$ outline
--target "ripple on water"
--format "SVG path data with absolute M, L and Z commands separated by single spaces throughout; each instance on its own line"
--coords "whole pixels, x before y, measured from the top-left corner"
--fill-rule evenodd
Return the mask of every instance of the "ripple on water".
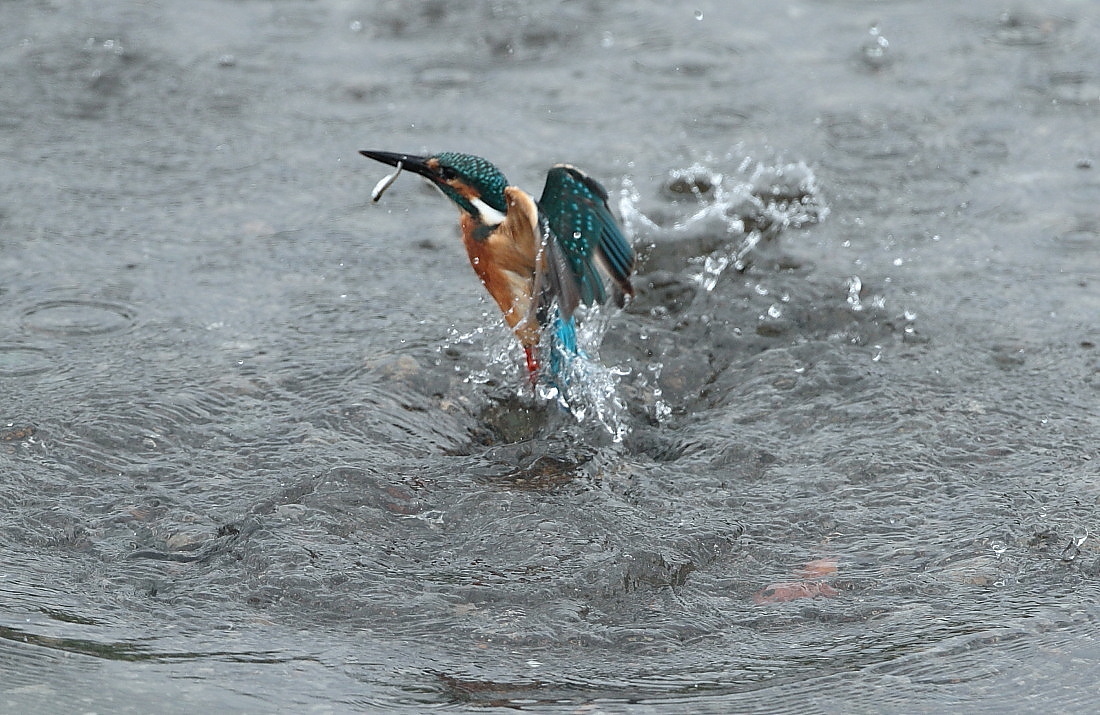
M 687 115 L 691 117 L 690 124 L 693 129 L 710 129 L 718 131 L 740 131 L 750 123 L 754 111 L 738 107 L 706 105 L 698 108 Z
M 845 156 L 876 160 L 906 157 L 916 154 L 921 146 L 921 141 L 915 129 L 884 117 L 860 114 L 837 114 L 825 118 L 823 122 L 828 142 L 832 147 Z
M 1078 71 L 1061 71 L 1050 73 L 1042 90 L 1050 99 L 1061 103 L 1077 105 L 1100 105 L 1100 76 L 1088 72 Z
M 963 179 L 929 167 L 923 174 L 916 173 L 905 182 L 905 204 L 912 214 L 936 213 L 955 208 L 965 199 L 967 184 Z
M 45 349 L 23 345 L 0 345 L 0 377 L 25 377 L 48 371 L 54 364 Z
M 852 210 L 878 210 L 890 205 L 896 194 L 890 183 L 882 179 L 880 173 L 862 175 L 846 176 L 834 189 L 836 198 Z
M 103 301 L 76 299 L 61 299 L 41 302 L 26 309 L 23 313 L 23 323 L 26 328 L 39 333 L 67 336 L 85 336 L 105 334 L 126 330 L 134 324 L 134 311 L 130 308 L 120 304 Z
M 960 143 L 957 150 L 964 152 L 973 159 L 978 159 L 984 164 L 998 163 L 1009 157 L 1009 143 L 1003 138 L 1004 130 L 994 127 L 976 125 L 964 129 L 960 134 Z
M 1065 18 L 1036 14 L 1015 10 L 1006 10 L 999 15 L 989 36 L 990 41 L 999 44 L 1013 46 L 1038 47 L 1063 44 L 1066 40 L 1065 35 L 1073 27 L 1073 22 Z
M 1088 217 L 1081 217 L 1067 226 L 1061 226 L 1053 229 L 1053 239 L 1056 245 L 1060 246 L 1069 251 L 1075 251 L 1085 249 L 1095 249 L 1100 247 L 1100 220 Z

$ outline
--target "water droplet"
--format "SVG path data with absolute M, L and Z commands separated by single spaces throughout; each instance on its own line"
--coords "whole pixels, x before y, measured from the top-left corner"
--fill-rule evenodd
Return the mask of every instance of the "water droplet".
M 863 306 L 860 294 L 862 290 L 862 280 L 857 276 L 852 276 L 847 279 L 846 285 L 847 291 L 847 302 L 853 311 L 859 311 L 863 310 Z
M 876 23 L 869 28 L 869 38 L 864 41 L 860 48 L 860 55 L 865 64 L 872 69 L 880 69 L 889 63 L 889 42 L 881 33 Z
M 729 256 L 723 255 L 712 254 L 707 256 L 704 262 L 703 273 L 697 278 L 707 292 L 711 292 L 717 284 L 717 280 L 728 266 L 730 262 Z
M 768 309 L 767 313 L 770 318 L 777 319 L 782 316 L 782 311 L 781 307 L 777 304 L 772 304 Z
M 693 14 L 695 20 L 700 21 L 703 19 L 703 11 L 696 9 Z
M 362 32 L 363 28 L 363 24 L 360 20 L 355 20 L 350 23 L 349 28 L 351 31 L 357 33 Z

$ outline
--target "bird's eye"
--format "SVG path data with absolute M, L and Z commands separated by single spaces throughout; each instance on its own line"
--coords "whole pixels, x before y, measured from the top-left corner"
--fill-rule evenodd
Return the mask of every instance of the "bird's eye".
M 439 170 L 440 176 L 445 180 L 449 181 L 455 179 L 458 175 L 456 171 L 450 167 L 446 166 L 441 166 Z

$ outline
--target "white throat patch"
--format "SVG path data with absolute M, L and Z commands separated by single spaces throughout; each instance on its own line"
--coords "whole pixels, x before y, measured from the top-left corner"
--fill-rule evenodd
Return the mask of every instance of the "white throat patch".
M 469 201 L 477 210 L 483 223 L 489 226 L 496 226 L 502 223 L 505 219 L 505 215 L 487 204 L 479 198 L 473 198 Z

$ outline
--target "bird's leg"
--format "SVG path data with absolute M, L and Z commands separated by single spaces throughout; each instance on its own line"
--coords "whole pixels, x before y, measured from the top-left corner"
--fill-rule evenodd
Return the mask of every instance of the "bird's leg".
M 533 386 L 537 382 L 539 369 L 539 364 L 535 346 L 524 346 L 526 365 L 528 372 L 528 377 Z

